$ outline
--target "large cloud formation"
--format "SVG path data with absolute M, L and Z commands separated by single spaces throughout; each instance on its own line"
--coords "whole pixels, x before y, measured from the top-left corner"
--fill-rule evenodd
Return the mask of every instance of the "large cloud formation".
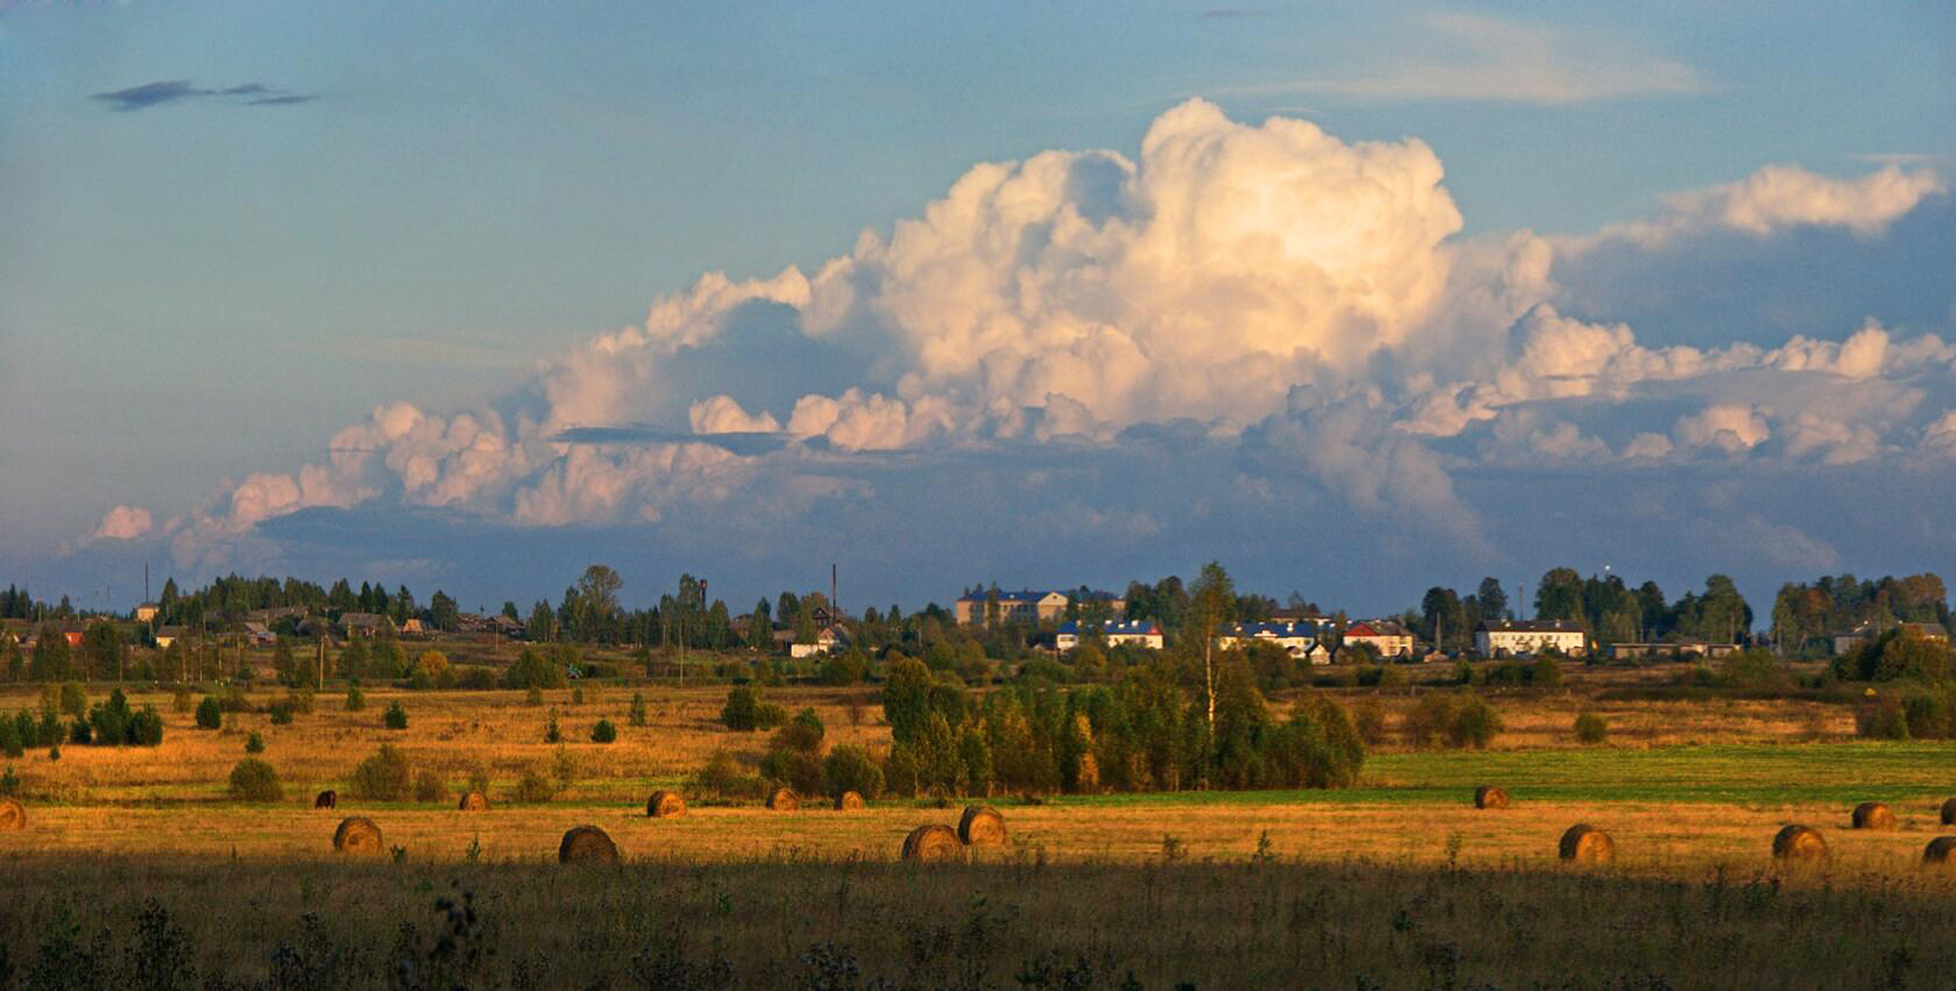
M 1235 123 L 1213 104 L 1193 99 L 1156 119 L 1133 159 L 1112 151 L 1056 152 L 972 167 L 939 201 L 814 270 L 739 281 L 714 272 L 654 303 L 644 324 L 601 335 L 553 360 L 522 393 L 450 414 L 396 402 L 331 437 L 328 457 L 292 471 L 251 475 L 211 506 L 164 524 L 181 561 L 216 562 L 267 522 L 312 507 L 414 506 L 511 527 L 659 522 L 681 505 L 705 519 L 717 505 L 732 519 L 787 521 L 933 485 L 919 478 L 1003 472 L 1035 491 L 1055 464 L 1092 467 L 1065 495 L 1046 490 L 1015 527 L 1055 517 L 1154 537 L 1168 517 L 1198 520 L 1225 503 L 1246 523 L 1295 505 L 1377 523 L 1413 546 L 1441 542 L 1472 560 L 1509 555 L 1456 483 L 1528 465 L 1629 472 L 1711 465 L 1823 466 L 1956 457 L 1956 348 L 1925 328 L 1907 334 L 1869 318 L 1826 340 L 1797 336 L 1763 347 L 1734 330 L 1722 345 L 1644 345 L 1632 325 L 1595 313 L 1584 266 L 1598 257 L 1684 255 L 1708 238 L 1770 239 L 1796 230 L 1835 230 L 1871 242 L 1912 212 L 1949 199 L 1933 171 L 1889 168 L 1848 180 L 1775 165 L 1729 185 L 1677 196 L 1656 216 L 1581 236 L 1521 233 L 1465 238 L 1437 156 L 1418 140 L 1348 144 L 1301 120 Z M 1214 458 L 1223 495 L 1188 496 L 1185 479 L 1121 480 L 1120 457 L 1145 448 L 1159 458 Z M 1748 515 L 1808 563 L 1830 558 L 1826 543 Z M 97 535 L 123 538 L 151 530 L 142 511 L 116 506 Z

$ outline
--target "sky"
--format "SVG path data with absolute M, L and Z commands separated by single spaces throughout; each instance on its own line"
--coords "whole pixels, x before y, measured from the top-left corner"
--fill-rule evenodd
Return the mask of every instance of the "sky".
M 619 569 L 627 602 L 650 603 L 690 571 L 735 605 L 842 573 L 844 605 L 948 601 L 967 586 L 1116 586 L 1224 562 L 1244 588 L 1372 613 L 1406 608 L 1429 586 L 1529 582 L 1555 565 L 1658 581 L 1673 597 L 1725 572 L 1762 608 L 1782 581 L 1949 569 L 1956 545 L 1947 499 L 1956 470 L 1956 11 L 1941 3 L 1367 4 L 321 4 L 317 3 L 0 3 L 0 577 L 87 606 L 128 608 L 144 572 L 195 583 L 229 571 L 444 588 L 470 607 L 554 597 L 593 561 Z

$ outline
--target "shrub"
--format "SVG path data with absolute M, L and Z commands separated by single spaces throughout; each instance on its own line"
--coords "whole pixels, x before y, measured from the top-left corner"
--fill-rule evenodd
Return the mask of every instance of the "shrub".
M 725 798 L 754 797 L 761 793 L 761 783 L 758 777 L 748 774 L 731 754 L 725 751 L 715 751 L 695 775 L 692 783 L 695 791 Z
M 1553 657 L 1544 654 L 1535 661 L 1529 672 L 1529 684 L 1538 687 L 1559 687 L 1563 682 L 1563 674 L 1560 663 Z
M 1578 714 L 1574 723 L 1574 734 L 1580 743 L 1592 745 L 1606 743 L 1608 734 L 1608 727 L 1606 719 L 1600 715 L 1589 711 L 1583 711 Z
M 770 703 L 764 703 L 759 706 L 756 714 L 757 728 L 762 730 L 773 729 L 782 725 L 788 721 L 787 711 L 781 706 Z
M 416 658 L 412 679 L 419 687 L 451 687 L 455 684 L 456 676 L 446 656 L 438 650 L 430 649 L 424 651 Z
M 1472 747 L 1483 750 L 1504 728 L 1503 722 L 1496 711 L 1481 698 L 1470 695 L 1456 709 L 1446 734 L 1448 745 L 1457 748 Z
M 70 742 L 75 744 L 82 745 L 90 744 L 93 739 L 93 732 L 91 724 L 85 719 L 77 718 L 72 723 L 70 729 Z
M 488 690 L 496 688 L 499 683 L 496 673 L 493 669 L 477 664 L 457 667 L 456 686 L 466 690 Z
M 274 725 L 288 725 L 294 721 L 293 711 L 287 703 L 282 701 L 272 703 L 269 708 L 269 722 Z
M 216 730 L 222 726 L 222 708 L 216 697 L 207 695 L 196 709 L 196 724 L 199 728 Z
M 12 717 L 0 718 L 0 755 L 10 758 L 18 759 L 24 756 L 25 748 L 23 742 L 20 737 L 18 725 Z
M 364 760 L 357 766 L 352 776 L 350 789 L 355 797 L 379 801 L 405 801 L 412 795 L 410 769 L 404 754 L 390 744 L 383 744 L 375 754 Z
M 0 776 L 0 797 L 18 797 L 21 790 L 21 781 L 10 764 Z
M 446 802 L 451 796 L 444 779 L 436 771 L 424 769 L 415 776 L 414 791 L 414 798 L 417 802 L 430 803 Z
M 1924 690 L 1905 696 L 1902 701 L 1910 737 L 1916 739 L 1956 739 L 1956 685 L 1939 690 Z
M 143 746 L 157 746 L 162 743 L 164 735 L 164 725 L 160 716 L 153 707 L 146 706 L 131 717 L 128 726 L 128 739 L 133 744 Z
M 357 685 L 349 685 L 345 695 L 344 710 L 350 712 L 364 711 L 365 706 L 364 694 Z
M 312 691 L 308 690 L 288 691 L 284 700 L 285 707 L 292 713 L 298 715 L 312 715 L 316 707 L 316 700 Z
M 812 708 L 805 708 L 788 723 L 778 730 L 773 741 L 773 747 L 804 754 L 819 754 L 826 727 Z M 807 790 L 812 793 L 821 790 L 817 788 Z
M 1382 745 L 1387 739 L 1386 719 L 1383 709 L 1377 699 L 1367 698 L 1357 706 L 1353 717 L 1354 727 L 1361 740 L 1368 746 Z
M 851 745 L 835 747 L 823 764 L 824 792 L 832 798 L 839 798 L 845 791 L 856 791 L 866 800 L 874 800 L 882 793 L 884 782 L 884 773 L 863 748 Z
M 761 706 L 759 694 L 755 689 L 744 685 L 739 685 L 730 690 L 720 715 L 720 720 L 730 731 L 751 732 L 760 728 L 759 713 Z
M 75 682 L 66 682 L 59 687 L 58 710 L 64 714 L 79 717 L 85 713 L 88 706 L 87 697 L 82 685 Z
M 92 707 L 87 717 L 93 728 L 95 742 L 105 746 L 118 746 L 133 742 L 130 737 L 130 724 L 133 714 L 122 691 L 118 688 L 113 690 L 109 699 Z
M 244 748 L 246 753 L 254 755 L 264 752 L 265 746 L 262 736 L 258 732 L 253 732 L 248 735 Z
M 1404 718 L 1401 725 L 1402 736 L 1406 745 L 1418 749 L 1430 748 L 1438 743 L 1454 719 L 1454 705 L 1451 696 L 1437 693 L 1431 693 L 1421 697 Z
M 635 727 L 642 727 L 647 725 L 647 706 L 643 693 L 634 693 L 631 701 L 628 718 L 629 724 Z
M 598 744 L 609 744 L 615 742 L 617 735 L 616 727 L 609 720 L 601 719 L 593 727 L 590 734 L 592 742 Z
M 551 781 L 539 767 L 533 765 L 525 768 L 511 793 L 512 800 L 519 803 L 540 803 L 547 802 L 557 794 Z
M 825 768 L 822 760 L 817 754 L 781 749 L 772 749 L 762 758 L 759 769 L 763 777 L 786 786 L 804 796 L 823 793 Z
M 174 691 L 172 695 L 173 710 L 179 714 L 187 714 L 193 712 L 192 692 L 186 687 L 179 686 Z
M 1863 709 L 1857 716 L 1857 730 L 1861 736 L 1878 739 L 1907 740 L 1911 735 L 1907 712 L 1900 698 L 1890 696 L 1879 699 Z
M 504 687 L 515 689 L 531 688 L 542 689 L 563 688 L 567 683 L 563 666 L 548 659 L 534 649 L 525 649 L 518 658 L 504 673 Z
M 857 649 L 852 648 L 842 654 L 829 656 L 822 664 L 820 670 L 820 680 L 824 685 L 838 686 L 855 684 L 862 681 L 868 670 L 868 658 Z
M 393 730 L 404 730 L 408 728 L 408 716 L 401 702 L 397 700 L 389 705 L 384 714 L 383 721 L 386 728 Z
M 229 789 L 231 797 L 235 800 L 251 802 L 279 802 L 283 796 L 283 791 L 275 770 L 269 763 L 255 758 L 245 758 L 235 765 L 229 777 Z
M 545 732 L 545 742 L 555 744 L 562 742 L 562 736 L 556 712 L 553 708 L 550 713 Z

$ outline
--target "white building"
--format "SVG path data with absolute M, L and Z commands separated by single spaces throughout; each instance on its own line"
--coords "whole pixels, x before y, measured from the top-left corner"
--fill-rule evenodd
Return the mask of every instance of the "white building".
M 1587 637 L 1580 625 L 1568 620 L 1513 621 L 1481 622 L 1474 631 L 1476 652 L 1485 657 L 1503 657 L 1537 653 L 1552 647 L 1572 656 L 1585 654 L 1587 647 Z
M 1098 626 L 1084 625 L 1077 621 L 1069 621 L 1060 625 L 1055 636 L 1055 648 L 1062 652 L 1077 648 L 1083 639 L 1099 634 L 1109 646 L 1131 645 L 1160 651 L 1166 643 L 1158 624 L 1151 620 L 1109 621 Z
M 849 644 L 847 632 L 841 625 L 837 624 L 823 627 L 817 633 L 815 643 L 792 643 L 789 648 L 790 658 L 803 658 L 846 650 Z
M 1390 620 L 1368 620 L 1355 623 L 1347 627 L 1343 634 L 1341 651 L 1366 645 L 1376 650 L 1379 657 L 1388 659 L 1407 656 L 1413 652 L 1414 643 L 1412 635 L 1398 622 Z
M 1268 643 L 1285 650 L 1291 657 L 1303 657 L 1317 641 L 1315 628 L 1302 623 L 1233 623 L 1218 627 L 1218 645 L 1224 649 L 1243 649 L 1255 643 Z

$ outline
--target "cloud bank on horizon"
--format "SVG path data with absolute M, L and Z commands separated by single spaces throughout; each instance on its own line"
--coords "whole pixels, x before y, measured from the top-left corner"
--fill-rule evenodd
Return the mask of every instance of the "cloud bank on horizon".
M 1881 242 L 1913 216 L 1951 217 L 1948 187 L 1933 169 L 1890 166 L 1850 179 L 1774 164 L 1728 185 L 1676 195 L 1655 214 L 1585 234 L 1520 232 L 1466 237 L 1438 155 L 1422 141 L 1344 142 L 1309 122 L 1278 117 L 1249 125 L 1196 98 L 1158 116 L 1132 158 L 1114 151 L 1056 152 L 975 165 L 921 212 L 817 267 L 742 281 L 716 272 L 652 303 L 646 322 L 597 336 L 548 362 L 523 389 L 464 410 L 430 411 L 403 399 L 332 435 L 320 460 L 248 475 L 206 506 L 173 515 L 117 504 L 83 543 L 166 541 L 179 567 L 275 567 L 283 558 L 268 525 L 308 510 L 411 511 L 498 529 L 658 526 L 681 512 L 692 526 L 752 548 L 815 517 L 910 527 L 969 517 L 963 539 L 1058 552 L 1050 533 L 1175 544 L 1177 559 L 1209 559 L 1217 532 L 1322 533 L 1342 539 L 1341 562 L 1440 555 L 1462 567 L 1509 565 L 1555 532 L 1599 554 L 1659 531 L 1766 566 L 1818 570 L 1838 565 L 1845 533 L 1824 534 L 1796 510 L 1777 513 L 1763 490 L 1832 469 L 1882 466 L 1947 475 L 1956 458 L 1956 346 L 1928 327 L 1897 328 L 1868 312 L 1825 333 L 1759 344 L 1756 311 L 1684 312 L 1691 333 L 1653 342 L 1608 309 L 1626 271 L 1677 271 L 1716 280 L 1725 261 L 1808 239 L 1824 252 Z M 1559 495 L 1531 486 L 1543 471 L 1584 478 Z M 1026 570 L 1064 573 L 1066 562 L 1046 559 Z M 1646 301 L 1675 287 L 1636 286 Z

